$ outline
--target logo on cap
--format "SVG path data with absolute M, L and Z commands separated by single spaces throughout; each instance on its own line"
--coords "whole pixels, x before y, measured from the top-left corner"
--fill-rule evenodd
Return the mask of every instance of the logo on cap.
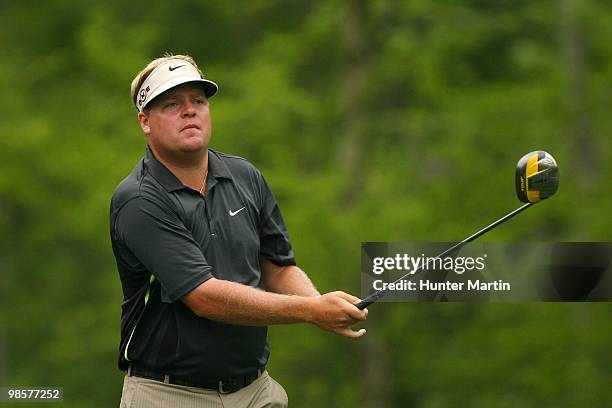
M 147 96 L 149 91 L 150 91 L 150 86 L 147 86 L 147 87 L 140 90 L 138 104 L 139 106 L 143 106 L 142 105 L 146 99 Z
M 181 67 L 183 67 L 186 65 L 180 65 L 175 67 L 169 66 L 169 71 L 173 71 Z

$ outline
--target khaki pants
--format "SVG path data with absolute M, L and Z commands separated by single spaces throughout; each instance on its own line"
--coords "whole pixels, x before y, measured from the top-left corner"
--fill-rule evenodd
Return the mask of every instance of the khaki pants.
M 259 378 L 249 385 L 236 392 L 228 394 L 223 394 L 218 391 L 170 384 L 153 380 L 132 376 L 125 375 L 120 408 L 227 408 L 231 407 L 260 408 L 266 407 L 275 408 L 288 407 L 288 397 L 282 386 L 278 383 L 265 371 Z

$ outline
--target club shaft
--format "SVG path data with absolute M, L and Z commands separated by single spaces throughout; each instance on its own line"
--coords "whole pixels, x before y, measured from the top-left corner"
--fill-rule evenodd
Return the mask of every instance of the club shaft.
M 434 259 L 443 257 L 459 249 L 466 244 L 476 239 L 501 224 L 525 210 L 534 204 L 533 201 L 525 204 L 513 211 L 480 230 L 463 240 L 455 244 L 435 257 Z M 385 290 L 379 290 L 374 292 L 359 302 L 356 306 L 362 310 L 385 296 L 387 291 Z M 410 275 L 414 275 L 422 270 L 423 266 L 404 275 L 393 282 L 396 283 L 404 279 Z

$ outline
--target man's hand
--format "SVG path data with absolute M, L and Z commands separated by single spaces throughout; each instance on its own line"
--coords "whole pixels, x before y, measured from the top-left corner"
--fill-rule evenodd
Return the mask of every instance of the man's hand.
M 360 310 L 355 306 L 361 299 L 341 291 L 335 291 L 313 298 L 311 322 L 321 328 L 341 335 L 346 337 L 355 338 L 363 336 L 367 331 L 363 329 L 355 331 L 350 328 L 367 318 L 368 309 Z

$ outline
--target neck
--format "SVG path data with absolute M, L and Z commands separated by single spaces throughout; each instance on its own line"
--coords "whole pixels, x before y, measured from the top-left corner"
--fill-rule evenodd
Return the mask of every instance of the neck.
M 208 151 L 207 149 L 201 154 L 185 157 L 181 157 L 181 161 L 174 158 L 165 156 L 149 145 L 155 156 L 158 160 L 186 186 L 198 191 L 202 190 L 205 176 L 208 172 Z

